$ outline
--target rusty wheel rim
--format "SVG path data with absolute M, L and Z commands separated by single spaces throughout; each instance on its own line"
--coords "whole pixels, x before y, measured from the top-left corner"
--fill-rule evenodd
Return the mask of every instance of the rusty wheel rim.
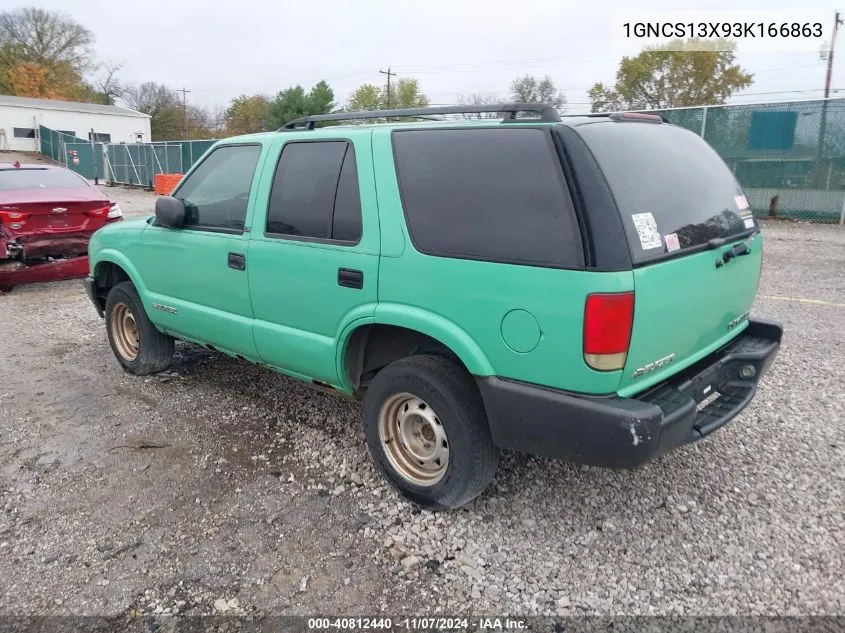
M 449 462 L 449 444 L 445 428 L 434 410 L 420 398 L 408 393 L 399 393 L 388 398 L 382 406 L 379 415 L 379 435 L 385 454 L 394 470 L 411 484 L 423 487 L 429 487 L 438 483 L 446 473 Z
M 114 341 L 119 353 L 127 360 L 132 361 L 138 356 L 140 340 L 137 323 L 130 307 L 124 303 L 118 303 L 112 311 L 111 322 Z

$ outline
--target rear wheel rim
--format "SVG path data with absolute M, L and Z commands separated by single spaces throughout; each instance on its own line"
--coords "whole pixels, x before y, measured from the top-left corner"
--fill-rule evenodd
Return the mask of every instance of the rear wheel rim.
M 385 454 L 394 471 L 411 484 L 422 487 L 434 486 L 443 478 L 449 466 L 449 443 L 445 428 L 434 410 L 423 400 L 409 393 L 399 393 L 391 396 L 383 404 L 380 410 L 378 423 L 380 440 Z
M 133 313 L 130 307 L 125 303 L 116 303 L 112 311 L 111 322 L 114 341 L 118 351 L 125 359 L 131 361 L 137 358 L 139 352 L 140 342 L 138 327 Z

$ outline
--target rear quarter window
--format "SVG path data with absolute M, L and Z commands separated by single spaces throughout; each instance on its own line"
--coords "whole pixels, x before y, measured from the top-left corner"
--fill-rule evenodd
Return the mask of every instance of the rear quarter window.
M 477 128 L 467 129 L 399 130 L 392 134 L 398 178 L 406 220 L 415 249 L 429 255 L 507 263 L 567 268 L 581 267 L 583 258 L 573 206 L 566 187 L 559 160 L 547 130 L 534 128 Z
M 702 139 L 692 132 L 672 125 L 636 122 L 601 122 L 582 125 L 576 128 L 594 155 L 607 180 L 621 216 L 634 262 L 642 264 L 706 245 L 710 239 L 739 237 L 755 228 L 753 217 L 738 181 L 719 155 Z

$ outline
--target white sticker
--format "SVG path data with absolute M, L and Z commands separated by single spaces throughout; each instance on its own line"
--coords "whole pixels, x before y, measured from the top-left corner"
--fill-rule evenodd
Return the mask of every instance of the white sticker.
M 755 225 L 753 217 L 749 217 L 744 219 L 744 225 L 746 229 L 754 228 Z
M 656 248 L 660 248 L 662 245 L 661 237 L 655 220 L 652 213 L 648 212 L 646 213 L 632 214 L 632 219 L 638 234 L 641 246 L 645 250 Z
M 680 249 L 680 245 L 679 240 L 677 233 L 673 233 L 663 236 L 669 253 Z
M 743 195 L 739 195 L 735 197 L 735 202 L 739 210 L 743 210 L 749 208 L 749 206 L 746 197 Z

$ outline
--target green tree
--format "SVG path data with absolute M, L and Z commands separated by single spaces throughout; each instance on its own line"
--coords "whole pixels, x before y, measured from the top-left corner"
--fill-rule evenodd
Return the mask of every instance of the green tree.
M 356 89 L 350 97 L 344 110 L 348 112 L 369 111 L 383 109 L 383 89 L 373 84 L 363 84 Z
M 753 76 L 742 69 L 735 61 L 735 43 L 726 41 L 712 41 L 693 38 L 686 40 L 676 40 L 661 46 L 648 47 L 635 57 L 623 57 L 619 65 L 614 86 L 610 88 L 598 82 L 588 91 L 592 112 L 641 109 L 654 109 L 718 104 L 722 104 L 734 93 L 752 84 Z
M 152 140 L 172 140 L 180 138 L 183 124 L 183 113 L 179 97 L 176 91 L 164 85 L 153 82 L 146 82 L 136 86 L 128 86 L 123 99 L 128 107 L 151 116 L 151 130 Z
M 370 84 L 364 84 L 354 91 L 350 97 L 344 110 L 348 112 L 408 108 L 423 107 L 428 106 L 430 102 L 427 96 L 421 90 L 417 79 L 403 78 L 391 83 L 389 95 L 386 88 Z
M 548 75 L 539 80 L 531 75 L 526 75 L 513 81 L 510 88 L 512 98 L 517 102 L 530 103 L 544 103 L 552 105 L 559 110 L 563 110 L 566 104 L 566 100 L 563 94 L 556 86 L 552 80 Z
M 227 132 L 232 135 L 253 133 L 265 130 L 269 112 L 269 99 L 263 95 L 242 95 L 232 100 L 225 112 L 225 123 Z
M 307 94 L 301 85 L 297 85 L 279 92 L 275 99 L 270 102 L 268 109 L 267 124 L 270 129 L 277 129 L 292 120 L 303 116 L 330 113 L 334 108 L 334 93 L 325 81 L 319 81 Z

